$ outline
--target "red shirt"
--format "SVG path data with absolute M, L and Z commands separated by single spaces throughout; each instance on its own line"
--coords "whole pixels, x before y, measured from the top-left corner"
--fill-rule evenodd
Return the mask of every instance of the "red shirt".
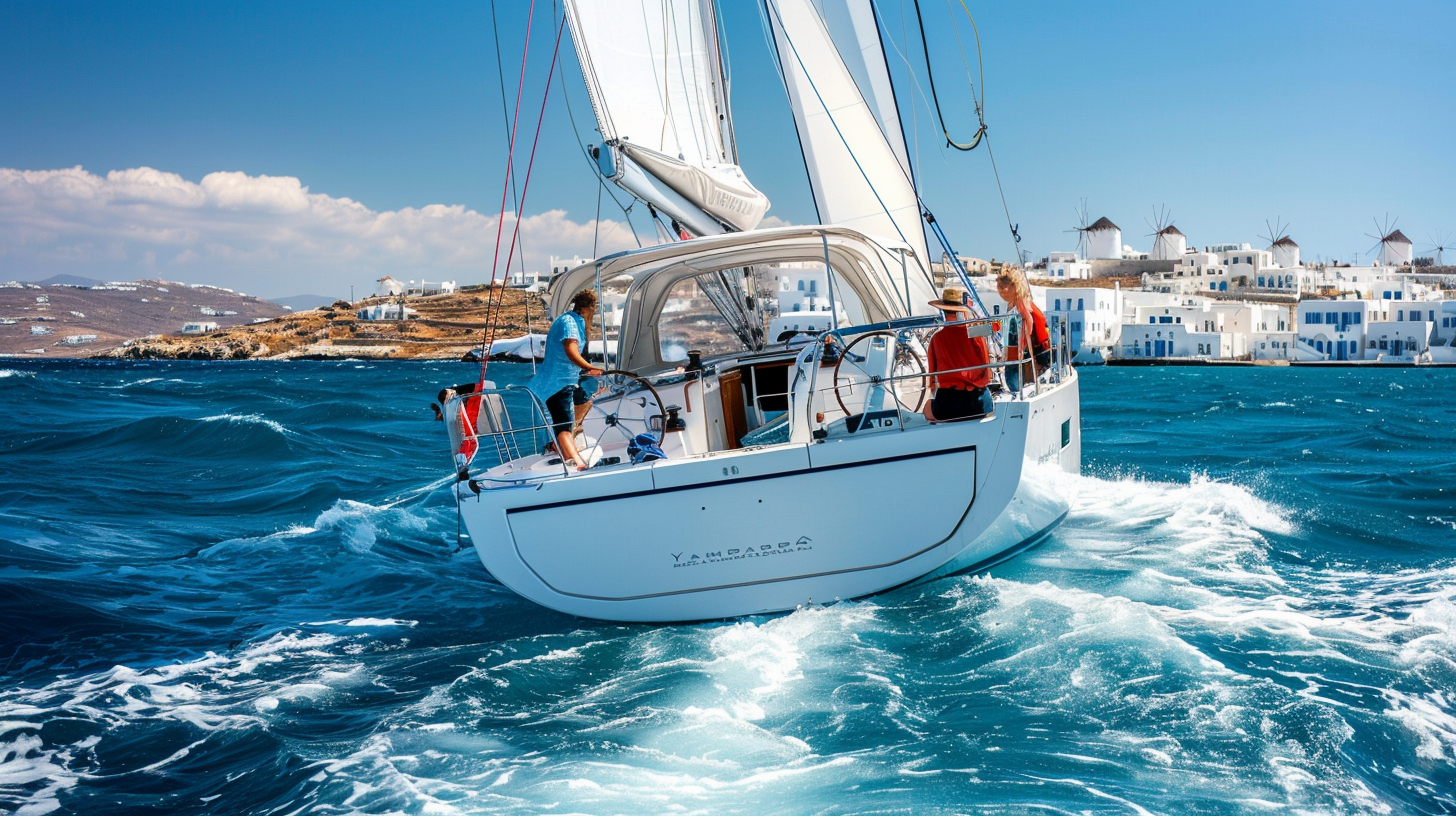
M 941 329 L 932 338 L 928 348 L 929 373 L 987 365 L 990 361 L 985 337 L 968 337 L 968 326 L 953 326 Z M 955 388 L 971 390 L 988 386 L 991 378 L 990 368 L 968 371 L 953 371 L 932 376 L 932 386 L 936 388 Z
M 1029 311 L 1029 319 L 1031 327 L 1031 351 L 1033 357 L 1050 349 L 1050 343 L 1049 332 L 1044 314 L 1034 302 L 1028 300 L 1023 304 Z M 1016 340 L 1022 325 L 1018 325 L 1010 330 L 1012 336 L 1007 338 L 1006 359 L 1012 361 L 1021 359 L 1021 345 L 1026 341 Z

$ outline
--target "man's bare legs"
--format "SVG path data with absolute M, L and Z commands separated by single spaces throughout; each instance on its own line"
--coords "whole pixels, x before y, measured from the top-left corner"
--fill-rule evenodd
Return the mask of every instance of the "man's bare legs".
M 575 434 L 580 431 L 582 422 L 593 403 L 589 402 L 575 406 L 575 422 L 571 432 L 561 432 L 556 435 L 556 444 L 557 450 L 564 462 L 568 460 L 574 463 L 579 471 L 587 469 L 587 464 L 575 444 Z

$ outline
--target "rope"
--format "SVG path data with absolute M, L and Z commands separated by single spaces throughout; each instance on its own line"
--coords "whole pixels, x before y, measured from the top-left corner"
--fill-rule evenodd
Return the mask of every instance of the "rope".
M 561 37 L 565 27 L 564 18 L 558 25 L 552 59 L 544 92 L 526 172 L 522 187 L 521 207 L 524 207 L 540 137 L 555 67 L 558 61 Z M 513 257 L 521 224 L 521 212 L 517 210 L 507 261 L 507 269 Z M 493 335 L 496 321 L 504 304 L 504 286 L 498 299 L 494 318 L 488 315 L 486 331 Z M 483 387 L 485 375 L 489 360 L 489 353 L 483 355 L 480 383 Z M 492 288 L 495 281 L 494 274 L 492 280 Z
M 507 196 L 510 190 L 510 181 L 512 173 L 516 132 L 519 119 L 519 110 L 524 84 L 535 0 L 531 0 L 528 17 L 518 89 L 508 148 L 508 158 L 505 181 L 501 202 L 490 287 L 493 288 L 498 273 L 500 240 L 502 236 Z M 491 332 L 489 298 L 490 291 L 488 287 L 487 292 L 487 325 L 483 334 L 481 356 L 482 364 L 476 390 L 484 387 Z M 519 221 L 519 209 L 517 209 L 517 221 Z M 470 417 L 473 426 L 475 417 Z
M 1013 241 L 1013 255 L 1017 264 L 1021 262 L 1019 226 L 1012 222 L 1003 187 L 987 133 L 987 127 L 984 117 L 984 62 L 978 29 L 965 1 L 959 1 L 972 27 L 975 38 L 981 89 L 981 94 L 977 94 L 976 85 L 970 78 L 963 45 L 952 13 L 951 18 L 962 61 L 967 71 L 967 80 L 972 96 L 979 127 L 971 141 L 966 144 L 957 143 L 951 137 L 945 125 L 936 92 L 923 19 L 918 0 L 914 2 L 931 92 L 935 109 L 948 145 L 963 151 L 973 150 L 984 139 L 1009 231 Z
M 978 101 L 975 106 L 980 127 L 968 143 L 957 143 L 951 136 L 945 123 L 937 95 L 922 15 L 919 0 L 914 0 L 914 5 L 920 30 L 922 44 L 932 98 L 938 119 L 948 146 L 964 151 L 973 150 L 979 145 L 987 130 L 983 115 L 982 107 Z M 975 97 L 974 84 L 972 86 L 973 100 Z M 979 38 L 977 33 L 978 51 L 979 56 Z
M 503 126 L 508 128 L 510 120 L 507 104 L 506 91 L 504 83 L 503 70 L 499 37 L 499 27 L 497 21 L 495 9 L 495 0 L 491 0 L 492 29 L 494 38 L 498 77 L 502 104 Z M 519 211 L 519 195 L 516 186 L 512 163 L 512 173 L 509 174 L 512 188 L 512 195 L 517 211 Z M 524 255 L 524 250 L 521 257 L 521 270 L 523 281 L 525 276 Z

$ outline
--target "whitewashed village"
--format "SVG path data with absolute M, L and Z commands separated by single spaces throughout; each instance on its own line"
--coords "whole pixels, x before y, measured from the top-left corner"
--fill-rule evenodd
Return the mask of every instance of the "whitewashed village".
M 1192 246 L 1181 230 L 1161 218 L 1149 235 L 1153 246 L 1142 252 L 1124 243 L 1122 230 L 1105 216 L 1077 228 L 1078 247 L 1022 265 L 1036 299 L 1053 326 L 1065 332 L 1077 365 L 1241 363 L 1254 364 L 1456 364 L 1456 267 L 1444 266 L 1446 246 L 1433 245 L 1424 257 L 1398 228 L 1380 230 L 1368 264 L 1305 260 L 1295 239 L 1272 226 L 1259 247 L 1245 241 Z M 768 339 L 829 329 L 835 309 L 822 265 L 797 264 L 760 270 L 764 288 L 772 288 L 777 298 L 764 298 Z M 995 277 L 1005 263 L 962 257 L 981 302 L 995 315 L 1007 311 L 996 291 Z M 514 273 L 507 285 L 543 293 L 552 277 L 591 259 L 552 257 L 549 273 Z M 616 334 L 626 289 L 604 291 L 601 320 L 609 340 Z M 669 305 L 700 318 L 712 307 L 694 290 Z M 951 272 L 946 257 L 931 264 L 940 284 Z
M 1377 232 L 1368 265 L 1303 260 L 1297 241 L 1272 225 L 1261 249 L 1247 242 L 1192 246 L 1177 227 L 1161 221 L 1153 226 L 1151 249 L 1142 253 L 1123 243 L 1121 228 L 1105 217 L 1079 228 L 1078 251 L 1054 253 L 1026 269 L 1047 318 L 1065 324 L 1080 363 L 1234 361 L 1238 362 L 1456 364 L 1456 269 L 1444 266 L 1444 246 L 1431 245 L 1432 256 L 1417 257 L 1411 240 L 1391 225 Z M 1137 286 L 1106 285 L 1106 279 L 1136 281 Z

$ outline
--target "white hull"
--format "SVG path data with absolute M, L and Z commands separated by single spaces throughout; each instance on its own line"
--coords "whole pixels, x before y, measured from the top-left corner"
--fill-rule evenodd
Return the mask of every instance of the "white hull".
M 795 444 L 726 451 L 635 466 L 593 470 L 569 477 L 473 491 L 463 482 L 456 487 L 461 515 L 485 567 L 502 583 L 533 602 L 570 614 L 605 620 L 653 622 L 702 620 L 791 610 L 802 605 L 864 596 L 914 581 L 992 565 L 1042 538 L 1064 517 L 1073 499 L 1063 475 L 1080 470 L 1079 380 L 1070 370 L 1061 383 L 1023 401 L 998 401 L 994 418 Z

